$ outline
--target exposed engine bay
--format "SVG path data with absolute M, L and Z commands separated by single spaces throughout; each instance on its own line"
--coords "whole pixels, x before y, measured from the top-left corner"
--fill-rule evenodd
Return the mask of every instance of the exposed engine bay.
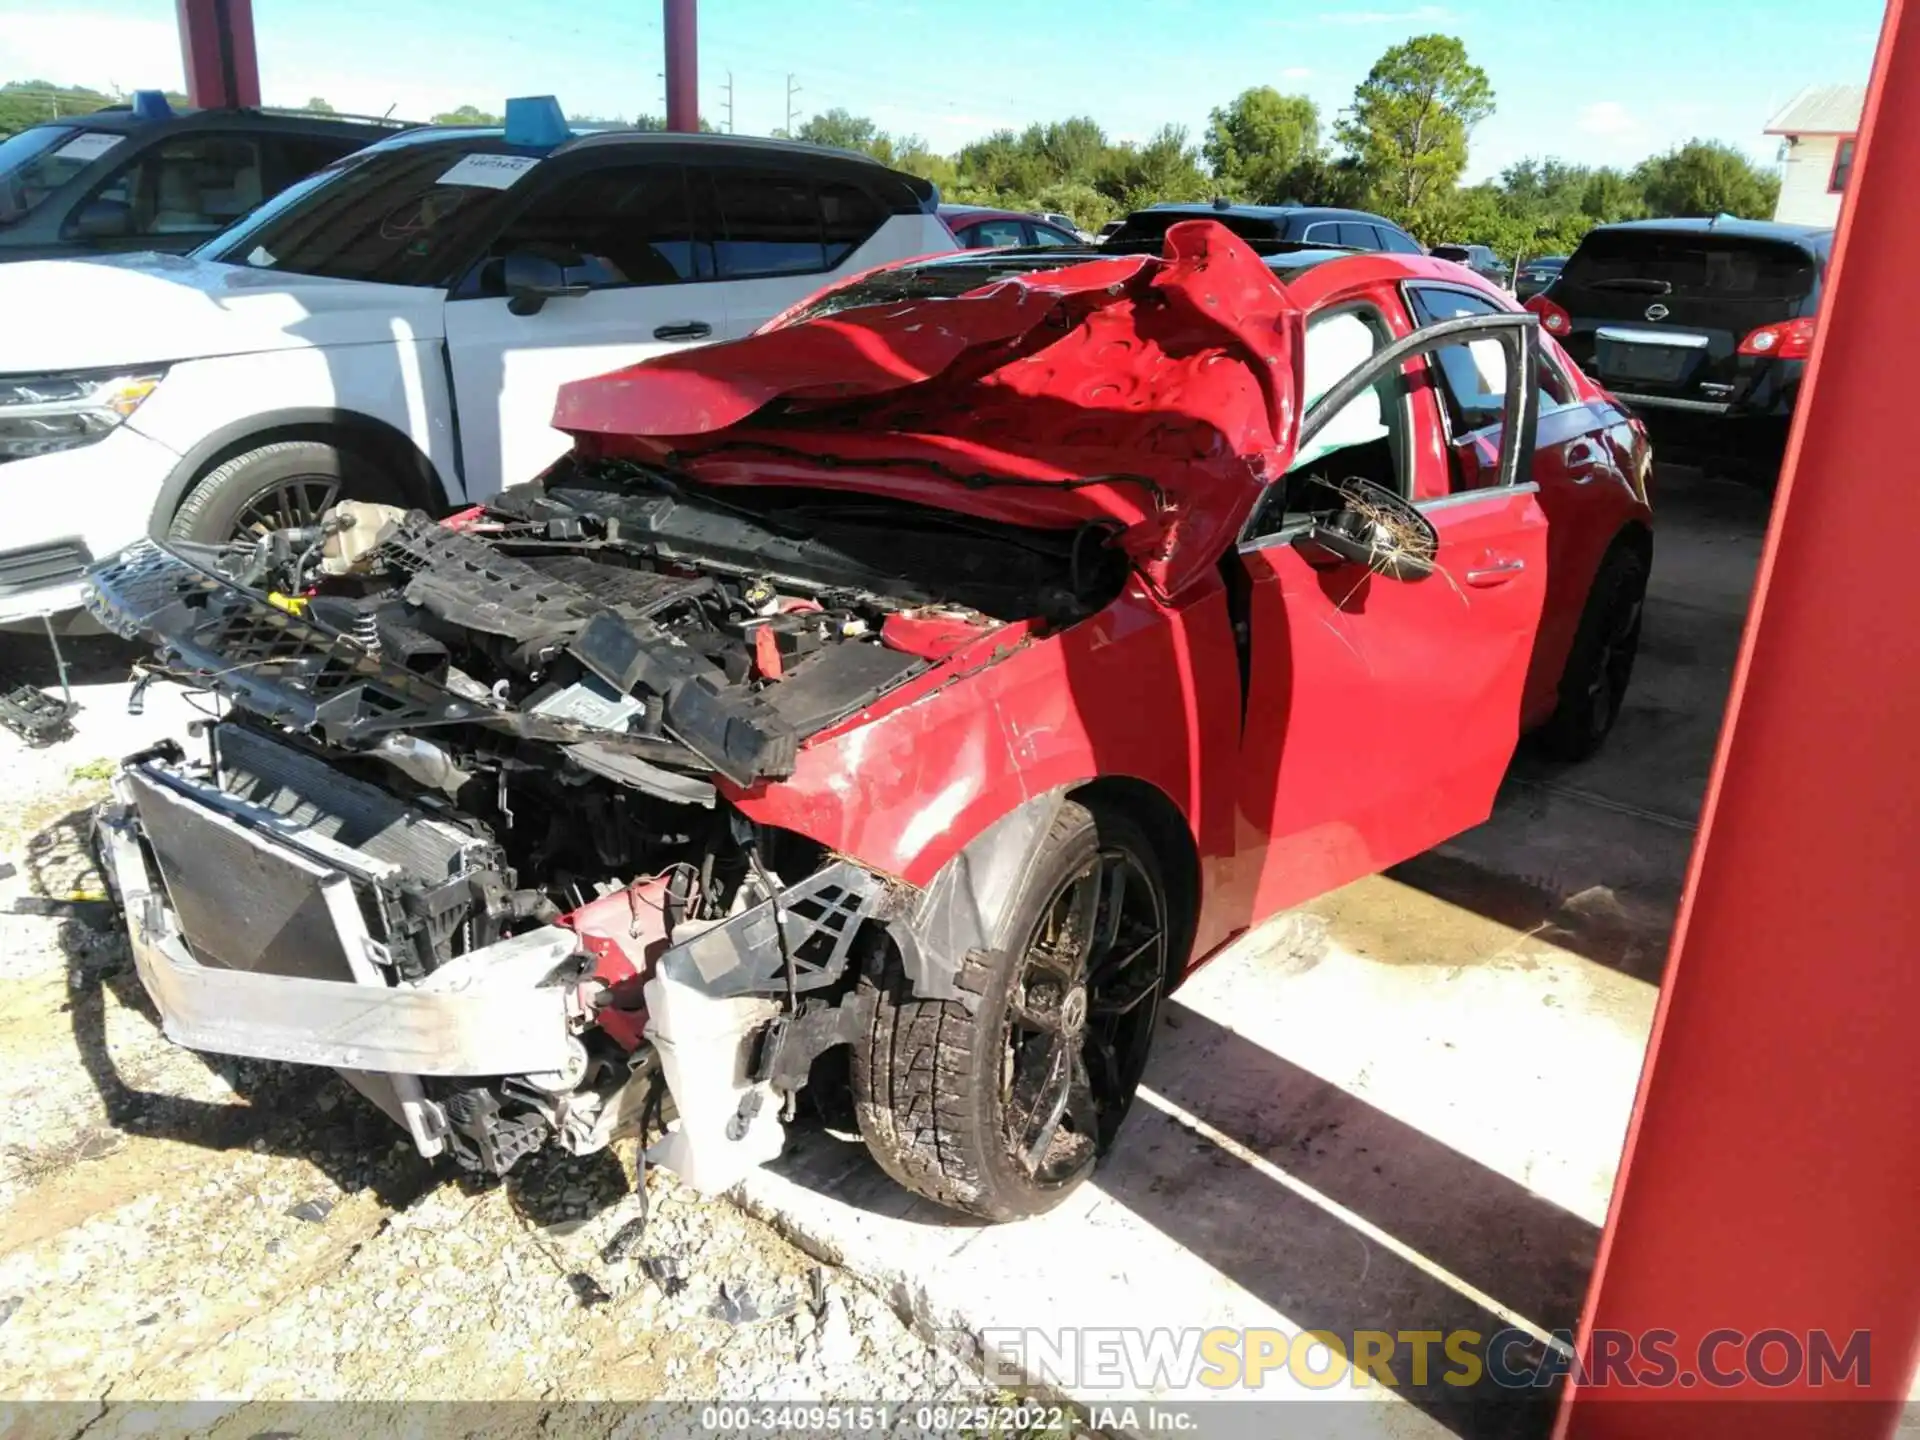
M 93 613 L 116 632 L 152 638 L 161 670 L 227 701 L 197 759 L 170 745 L 127 759 L 101 831 L 142 971 L 175 1040 L 202 1048 L 333 1065 L 408 1128 L 421 1150 L 497 1175 L 546 1142 L 590 1152 L 624 1129 L 679 1116 L 655 1157 L 701 1183 L 724 1184 L 767 1156 L 820 1054 L 853 1036 L 849 998 L 860 971 L 921 945 L 929 897 L 789 831 L 753 824 L 727 797 L 791 775 L 804 744 L 1016 621 L 1045 634 L 1096 612 L 1125 583 L 1127 564 L 1098 524 L 1052 531 L 995 523 L 883 497 L 780 486 L 711 488 L 628 460 L 565 460 L 544 478 L 448 520 L 348 502 L 309 526 L 203 554 L 140 546 L 94 573 Z

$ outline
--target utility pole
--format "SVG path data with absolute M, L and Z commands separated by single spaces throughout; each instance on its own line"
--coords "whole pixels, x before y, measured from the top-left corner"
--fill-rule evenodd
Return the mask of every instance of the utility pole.
M 795 82 L 796 76 L 790 72 L 786 77 L 787 83 L 786 112 L 786 134 L 789 139 L 793 138 L 795 131 L 795 98 L 802 90 Z
M 734 85 L 732 73 L 729 69 L 726 73 L 726 97 L 727 131 L 730 135 L 735 132 L 734 117 Z

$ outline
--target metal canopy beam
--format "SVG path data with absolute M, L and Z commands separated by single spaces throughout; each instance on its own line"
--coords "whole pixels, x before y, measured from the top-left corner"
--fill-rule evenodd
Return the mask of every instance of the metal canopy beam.
M 669 131 L 693 133 L 699 131 L 699 110 L 697 94 L 697 31 L 696 0 L 663 0 L 667 125 Z
M 1920 280 L 1910 242 L 1920 205 L 1920 0 L 1890 0 L 1815 345 L 1777 498 L 1631 1127 L 1582 1324 L 1579 1348 L 1589 1381 L 1568 1387 L 1555 1434 L 1563 1440 L 1784 1436 L 1859 1437 L 1891 1435 L 1920 1354 L 1920 1065 L 1913 1033 L 1920 997 L 1920 589 L 1904 552 L 1920 537 L 1919 434 L 1904 355 L 1920 333 Z M 1751 1375 L 1747 1339 L 1766 1330 L 1826 1334 L 1834 1350 L 1870 1331 L 1870 1384 L 1811 1385 L 1805 1372 L 1773 1385 Z M 1595 1371 L 1599 1351 L 1654 1330 L 1669 1330 L 1683 1375 L 1716 1330 L 1741 1333 L 1716 1351 L 1715 1376 L 1746 1372 L 1744 1383 L 1629 1387 Z M 1783 1375 L 1791 1350 L 1776 1341 L 1762 1368 Z
M 261 99 L 251 0 L 175 0 L 188 98 L 192 106 L 209 108 L 260 106 Z

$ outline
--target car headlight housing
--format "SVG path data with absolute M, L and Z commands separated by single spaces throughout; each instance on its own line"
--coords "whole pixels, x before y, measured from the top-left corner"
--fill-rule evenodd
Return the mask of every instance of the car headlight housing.
M 165 367 L 148 367 L 111 371 L 73 372 L 32 376 L 0 376 L 0 462 L 92 444 L 109 433 L 133 413 L 164 377 Z

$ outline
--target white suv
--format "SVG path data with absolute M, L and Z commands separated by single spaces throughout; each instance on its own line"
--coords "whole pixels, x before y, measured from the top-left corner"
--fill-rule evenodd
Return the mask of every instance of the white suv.
M 551 103 L 544 132 L 511 102 L 505 130 L 416 130 L 372 146 L 296 185 L 192 255 L 14 263 L 0 269 L 0 625 L 77 607 L 80 569 L 148 535 L 213 543 L 311 520 L 342 495 L 444 510 L 535 476 L 569 444 L 550 424 L 557 386 L 680 347 L 745 335 L 824 284 L 877 264 L 955 248 L 928 183 L 843 151 L 727 136 L 625 132 L 568 133 Z

